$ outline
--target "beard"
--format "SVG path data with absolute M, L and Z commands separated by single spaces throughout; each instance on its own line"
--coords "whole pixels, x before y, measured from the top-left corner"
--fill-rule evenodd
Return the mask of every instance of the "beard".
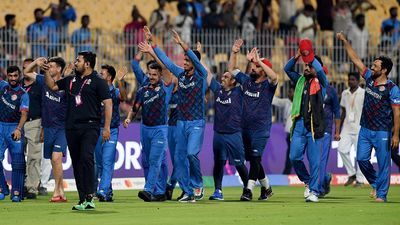
M 81 76 L 83 73 L 83 71 L 79 71 L 76 67 L 74 70 L 74 71 L 76 75 Z
M 259 78 L 261 76 L 259 74 L 255 73 L 251 72 L 253 73 L 250 73 L 250 77 L 255 80 Z
M 12 81 L 10 82 L 11 81 L 8 82 L 11 88 L 14 88 L 18 86 L 19 85 L 19 81 Z

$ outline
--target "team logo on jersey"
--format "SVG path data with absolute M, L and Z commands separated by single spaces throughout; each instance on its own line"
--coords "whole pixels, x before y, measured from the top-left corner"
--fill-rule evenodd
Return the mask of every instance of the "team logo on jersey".
M 145 99 L 146 98 L 149 97 L 149 92 L 147 90 L 144 94 Z
M 382 91 L 380 92 L 385 91 L 385 86 L 380 86 L 379 89 L 379 91 Z
M 77 81 L 76 80 L 75 76 L 72 81 L 73 82 Z
M 17 99 L 17 94 L 16 96 L 15 94 L 11 96 L 11 100 L 14 101 Z
M 91 79 L 88 79 L 87 84 L 88 85 L 90 85 L 91 81 Z
M 157 93 L 160 89 L 160 87 L 156 87 L 155 90 Z

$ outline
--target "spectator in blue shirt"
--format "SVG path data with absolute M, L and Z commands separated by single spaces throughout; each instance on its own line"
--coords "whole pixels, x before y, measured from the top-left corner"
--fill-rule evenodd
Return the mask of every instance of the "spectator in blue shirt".
M 391 36 L 392 43 L 393 47 L 397 42 L 400 36 L 399 30 L 400 26 L 400 22 L 397 18 L 397 7 L 391 7 L 390 10 L 390 18 L 383 21 L 381 27 L 382 36 L 386 36 L 385 35 Z M 392 27 L 391 32 L 389 33 L 385 33 L 385 32 L 387 29 L 387 27 Z
M 44 23 L 44 19 L 43 15 L 44 13 L 43 9 L 39 8 L 34 9 L 35 22 L 31 24 L 27 27 L 27 40 L 31 45 L 31 54 L 32 58 L 37 58 L 41 56 L 47 57 L 48 56 L 47 52 L 48 34 L 49 33 L 48 26 Z
M 73 32 L 71 39 L 71 43 L 75 49 L 75 55 L 77 56 L 79 52 L 84 51 L 93 51 L 93 48 L 91 42 L 91 34 L 90 30 L 88 26 L 90 22 L 90 18 L 89 15 L 83 15 L 81 18 L 81 22 L 82 26 L 78 29 Z

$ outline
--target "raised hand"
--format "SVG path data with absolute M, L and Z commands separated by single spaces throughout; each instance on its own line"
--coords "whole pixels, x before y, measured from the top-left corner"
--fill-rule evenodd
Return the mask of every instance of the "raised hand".
M 117 76 L 116 76 L 118 81 L 122 81 L 124 77 L 125 77 L 128 72 L 128 70 L 126 66 L 124 66 L 120 68 L 117 72 Z
M 180 46 L 183 42 L 181 39 L 180 35 L 174 30 L 172 30 L 173 36 L 173 38 L 176 44 L 180 44 Z
M 147 26 L 144 26 L 143 30 L 144 34 L 145 40 L 149 42 L 152 42 L 152 38 L 153 38 L 152 34 L 150 30 Z
M 246 56 L 247 60 L 251 62 L 255 61 L 255 53 L 257 50 L 258 49 L 254 48 L 250 51 L 249 50 Z
M 196 45 L 196 50 L 201 53 L 202 53 L 202 44 L 199 42 L 197 42 Z
M 75 68 L 74 63 L 70 62 L 67 67 L 65 67 L 63 74 L 64 76 L 68 76 L 71 75 L 74 69 Z
M 253 61 L 255 62 L 259 62 L 260 60 L 259 51 L 255 46 L 252 50 L 254 56 Z
M 342 41 L 347 41 L 347 40 L 342 30 L 341 32 L 339 32 L 336 34 L 336 38 Z
M 138 44 L 139 50 L 143 53 L 149 53 L 153 51 L 153 50 L 150 44 L 149 44 L 145 42 L 141 42 Z
M 40 57 L 35 60 L 36 66 L 37 64 L 40 68 L 41 67 L 45 64 L 47 63 L 47 58 L 43 57 Z
M 243 44 L 243 40 L 241 39 L 237 39 L 236 41 L 235 39 L 234 45 L 232 47 L 232 52 L 237 53 L 240 51 L 240 48 Z

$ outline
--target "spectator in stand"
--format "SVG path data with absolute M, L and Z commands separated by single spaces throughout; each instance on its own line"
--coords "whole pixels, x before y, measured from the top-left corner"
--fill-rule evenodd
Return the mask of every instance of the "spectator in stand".
M 44 23 L 44 19 L 43 15 L 44 11 L 40 8 L 37 8 L 34 10 L 35 22 L 31 24 L 27 27 L 27 42 L 31 44 L 31 55 L 33 58 L 37 58 L 41 56 L 47 57 L 48 56 L 47 52 L 48 36 L 49 30 L 48 26 Z
M 143 41 L 143 33 L 142 31 L 143 27 L 147 25 L 147 21 L 140 13 L 136 5 L 134 5 L 131 14 L 132 18 L 131 22 L 125 25 L 124 30 L 125 42 L 127 46 L 126 47 L 125 52 L 126 60 L 131 60 L 135 55 L 135 51 L 137 44 Z
M 302 13 L 296 18 L 295 23 L 299 36 L 300 39 L 304 39 L 307 38 L 313 41 L 314 41 L 315 35 L 315 31 L 317 27 L 316 21 L 313 19 L 313 15 L 315 11 L 313 6 L 308 4 L 304 6 L 304 9 Z
M 351 23 L 352 19 L 352 14 L 350 9 L 348 0 L 337 0 L 337 2 L 334 8 L 333 15 L 333 29 L 335 34 L 342 31 L 346 33 L 347 35 L 348 27 Z M 342 44 L 339 40 L 335 38 L 334 41 L 334 53 L 333 58 L 334 62 L 338 65 L 342 65 L 341 63 L 346 61 L 347 55 L 346 55 Z
M 235 2 L 233 1 L 225 1 L 222 6 L 222 20 L 224 24 L 224 27 L 228 29 L 233 29 L 237 27 L 238 23 L 235 17 L 235 11 L 234 6 Z
M 191 29 L 194 23 L 191 17 L 189 16 L 186 3 L 182 2 L 179 2 L 177 6 L 179 13 L 179 15 L 175 17 L 174 26 L 175 31 L 179 33 L 181 37 L 184 42 L 189 44 L 190 46 L 191 40 Z
M 224 27 L 225 26 L 222 15 L 223 14 L 217 13 L 218 6 L 219 4 L 217 1 L 213 0 L 211 0 L 209 3 L 210 13 L 208 13 L 204 16 L 204 20 L 203 27 L 207 29 L 219 29 Z
M 333 31 L 333 15 L 332 17 L 333 11 L 333 7 L 334 5 L 333 0 L 317 0 L 317 8 L 316 12 L 317 16 L 317 20 L 320 27 L 321 31 Z
M 165 33 L 167 30 L 169 26 L 169 14 L 165 11 L 164 6 L 165 8 L 165 0 L 158 0 L 159 8 L 155 10 L 151 13 L 150 22 L 150 29 L 152 33 L 156 34 L 161 33 Z
M 396 45 L 398 41 L 400 36 L 399 31 L 400 26 L 400 22 L 397 18 L 397 7 L 391 7 L 390 10 L 390 18 L 383 21 L 381 27 L 382 36 L 385 35 L 391 36 L 392 44 L 394 46 Z M 390 29 L 391 28 L 392 28 L 390 32 L 385 32 L 389 26 Z
M 248 33 L 254 31 L 258 26 L 258 24 L 261 24 L 262 18 L 262 10 L 261 6 L 257 0 L 246 0 L 244 3 L 243 9 L 241 13 L 240 20 L 242 24 L 242 30 L 244 30 L 243 33 Z
M 59 4 L 51 3 L 48 7 L 44 12 L 45 14 L 50 8 L 51 10 L 50 16 L 45 20 L 50 23 L 52 35 L 50 37 L 51 48 L 49 48 L 49 52 L 50 56 L 56 55 L 61 51 L 65 51 L 66 43 L 68 39 L 68 26 L 70 22 L 75 22 L 77 17 L 76 12 L 73 6 L 66 0 L 59 0 Z M 52 19 L 50 20 L 47 21 L 47 19 Z
M 356 15 L 363 14 L 365 15 L 366 12 L 370 10 L 376 10 L 375 4 L 374 6 L 370 1 L 371 0 L 353 0 L 353 1 L 350 6 L 350 7 L 352 14 L 352 15 Z M 354 21 L 357 18 L 353 18 Z
M 354 23 L 349 27 L 348 34 L 348 39 L 351 43 L 354 49 L 359 56 L 362 60 L 366 59 L 368 53 L 367 50 L 368 45 L 369 37 L 368 29 L 365 26 L 365 16 L 364 14 L 360 14 L 355 17 L 355 25 Z
M 194 22 L 194 27 L 198 29 L 201 29 L 203 26 L 203 17 L 204 17 L 206 13 L 204 5 L 202 1 L 203 0 L 192 0 L 192 2 L 188 3 L 189 5 L 189 14 L 191 14 L 193 18 Z
M 259 5 L 260 3 L 262 13 L 261 14 L 261 23 L 260 20 L 257 26 L 257 30 L 264 29 L 266 30 L 273 29 L 274 23 L 272 12 L 271 0 L 259 0 Z
M 0 40 L 2 51 L 0 51 L 0 67 L 5 68 L 6 68 L 12 65 L 16 65 L 17 64 L 18 54 L 18 33 L 16 29 L 14 28 L 16 23 L 16 16 L 13 14 L 7 14 L 5 17 L 5 21 L 6 25 L 5 26 L 0 28 Z
M 296 11 L 297 9 L 295 0 L 280 0 L 279 2 L 278 0 L 279 6 L 279 29 L 286 32 L 291 30 L 293 26 L 293 23 L 292 18 L 296 15 Z
M 72 45 L 75 49 L 75 57 L 77 57 L 79 52 L 86 51 L 93 51 L 93 48 L 91 42 L 91 32 L 89 27 L 88 26 L 90 22 L 90 18 L 89 15 L 83 15 L 81 18 L 81 28 L 78 29 L 73 32 L 71 39 L 71 43 Z

